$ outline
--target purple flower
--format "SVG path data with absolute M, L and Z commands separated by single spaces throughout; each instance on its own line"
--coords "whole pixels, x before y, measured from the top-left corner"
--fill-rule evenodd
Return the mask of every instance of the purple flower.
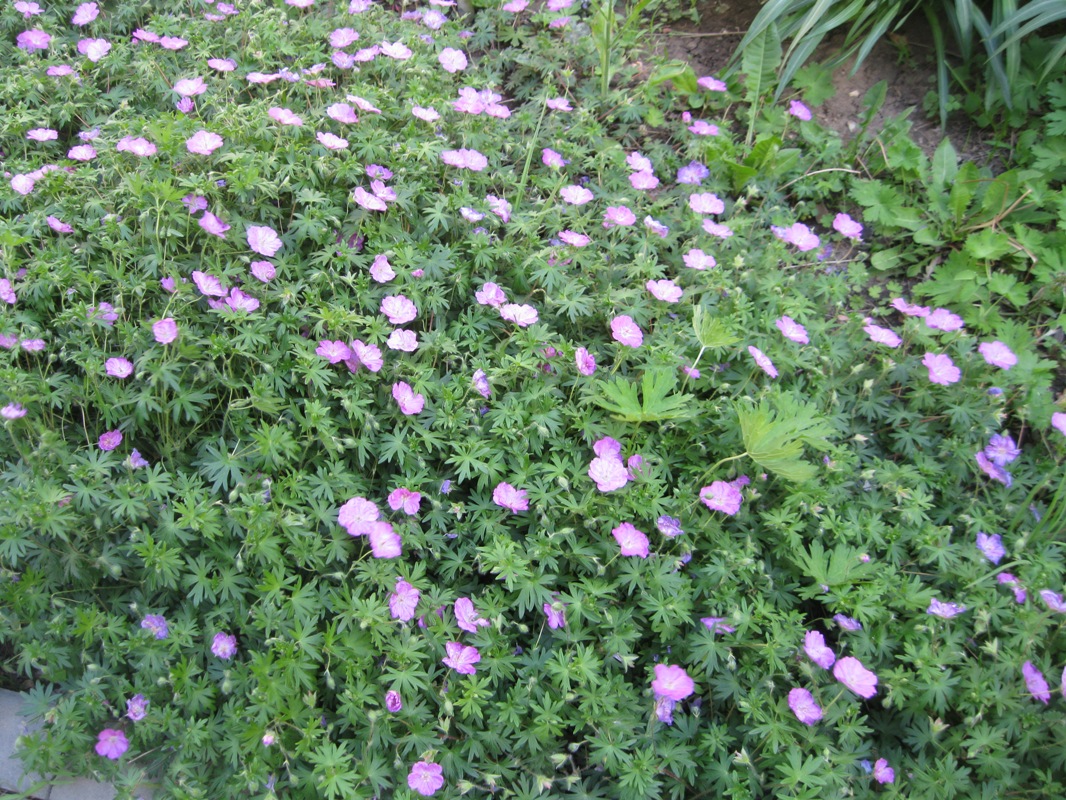
M 858 659 L 848 656 L 837 661 L 833 669 L 833 676 L 847 688 L 859 696 L 868 699 L 876 695 L 878 679 L 874 673 L 866 669 Z
M 989 443 L 983 451 L 986 457 L 994 464 L 998 466 L 1004 466 L 1012 462 L 1021 454 L 1021 450 L 1016 445 L 1013 439 L 1008 435 L 997 435 L 990 436 Z
M 425 401 L 424 395 L 414 392 L 410 385 L 403 381 L 392 384 L 392 396 L 397 403 L 402 413 L 409 416 L 421 413 L 424 407 Z
M 777 378 L 779 373 L 769 358 L 760 350 L 753 346 L 748 346 L 749 353 L 761 369 L 772 378 Z
M 865 326 L 864 330 L 873 342 L 893 348 L 899 347 L 902 342 L 901 338 L 892 330 L 870 323 Z
M 131 720 L 135 722 L 143 720 L 147 714 L 147 709 L 149 702 L 143 694 L 136 694 L 127 701 L 127 709 L 126 716 Z
M 627 315 L 620 315 L 613 318 L 611 322 L 612 337 L 617 341 L 623 345 L 634 348 L 640 347 L 643 342 L 643 333 L 637 324 Z
M 800 722 L 806 725 L 813 725 L 823 718 L 823 712 L 811 693 L 806 689 L 797 687 L 790 691 L 788 697 L 788 705 Z
M 802 344 L 808 344 L 809 340 L 808 333 L 804 327 L 788 316 L 783 316 L 775 321 L 775 324 L 781 332 L 783 336 L 791 341 Z
M 925 319 L 927 327 L 947 332 L 956 331 L 963 327 L 963 320 L 957 315 L 943 308 L 937 308 L 927 315 Z
M 235 636 L 224 632 L 215 633 L 210 647 L 212 654 L 224 660 L 231 660 L 236 653 L 237 649 Z
M 590 376 L 594 374 L 596 370 L 596 360 L 585 347 L 578 347 L 575 352 L 575 363 L 578 373 L 584 376 Z
M 695 686 L 693 680 L 681 666 L 658 664 L 654 668 L 655 676 L 651 687 L 656 697 L 663 697 L 678 702 L 693 694 Z
M 402 578 L 397 577 L 395 588 L 389 599 L 389 605 L 392 618 L 406 622 L 413 619 L 420 597 L 420 591 Z
M 978 531 L 976 543 L 977 547 L 986 558 L 993 564 L 998 564 L 1006 553 L 1000 534 L 986 534 Z
M 442 787 L 444 783 L 442 766 L 425 761 L 420 761 L 413 765 L 408 776 L 408 787 L 422 796 L 431 796 Z
M 544 603 L 542 609 L 547 618 L 547 623 L 550 629 L 556 629 L 565 627 L 566 623 L 565 616 L 565 605 L 561 605 L 557 610 L 552 604 Z
M 157 640 L 164 640 L 168 638 L 169 632 L 168 624 L 165 618 L 160 615 L 148 614 L 141 620 L 140 627 L 143 629 L 149 630 Z
M 125 378 L 132 374 L 135 365 L 127 359 L 120 357 L 108 358 L 105 364 L 105 370 L 107 375 L 119 378 Z
M 680 520 L 666 515 L 662 515 L 656 520 L 656 525 L 661 534 L 669 538 L 673 538 L 684 534 L 680 524 Z
M 1028 690 L 1033 698 L 1047 705 L 1050 699 L 1050 694 L 1049 687 L 1041 671 L 1029 661 L 1025 661 L 1022 667 L 1022 673 Z
M 1061 595 L 1048 589 L 1044 589 L 1039 592 L 1041 598 L 1051 611 L 1059 613 L 1066 613 L 1066 603 Z
M 722 481 L 714 481 L 711 485 L 703 487 L 699 494 L 700 500 L 711 510 L 720 511 L 730 516 L 736 515 L 739 511 L 743 498 L 739 488 L 733 483 Z
M 1012 477 L 1009 471 L 995 464 L 982 451 L 975 454 L 975 458 L 980 469 L 991 478 L 1003 484 L 1009 488 L 1012 484 Z
M 128 463 L 131 468 L 136 469 L 150 466 L 150 462 L 142 456 L 138 449 L 133 449 L 128 458 Z
M 391 324 L 396 325 L 402 325 L 415 319 L 417 315 L 417 309 L 414 303 L 402 294 L 393 296 L 385 296 L 382 300 L 380 306 L 381 313 L 385 314 Z
M 517 489 L 510 484 L 505 482 L 500 482 L 495 488 L 493 492 L 493 501 L 496 505 L 509 510 L 513 513 L 517 513 L 521 511 L 525 511 L 529 509 L 528 492 L 523 489 Z
M 813 662 L 823 669 L 829 669 L 835 662 L 836 658 L 834 653 L 825 643 L 823 634 L 817 631 L 808 631 L 805 636 L 804 647 L 804 651 L 811 660 Z
M 667 725 L 673 725 L 673 711 L 676 705 L 676 701 L 664 696 L 657 695 L 655 698 L 655 712 L 657 719 Z
M 638 556 L 642 558 L 649 558 L 649 541 L 646 535 L 630 523 L 626 522 L 614 528 L 611 533 L 619 545 L 621 556 Z
M 98 440 L 98 446 L 103 451 L 110 451 L 116 449 L 122 442 L 123 436 L 120 430 L 116 429 L 101 434 Z
M 967 607 L 950 602 L 943 602 L 938 599 L 932 598 L 926 612 L 927 614 L 939 617 L 945 619 L 950 619 L 964 612 Z
M 390 713 L 395 713 L 401 710 L 403 706 L 401 695 L 396 690 L 391 690 L 386 693 L 385 702 L 386 708 Z
M 887 760 L 883 758 L 879 758 L 875 763 L 873 767 L 873 778 L 880 784 L 890 784 L 894 782 L 895 778 L 895 772 L 888 764 Z
M 721 633 L 731 633 L 735 632 L 735 627 L 725 622 L 726 617 L 707 617 L 700 620 L 712 634 Z
M 475 665 L 480 662 L 481 658 L 479 651 L 475 647 L 463 645 L 459 642 L 450 642 L 446 644 L 446 655 L 442 660 L 445 665 L 450 667 L 460 674 L 476 674 L 476 669 Z
M 129 743 L 124 732 L 116 729 L 104 729 L 98 735 L 98 741 L 94 748 L 97 754 L 112 760 L 117 760 L 129 749 Z
M 927 367 L 930 382 L 941 385 L 949 385 L 958 382 L 961 377 L 961 372 L 948 355 L 927 353 L 923 356 L 922 364 Z
M 809 108 L 804 104 L 797 100 L 791 100 L 789 107 L 789 114 L 803 121 L 810 121 L 812 118 L 812 114 Z
M 457 624 L 461 629 L 470 633 L 477 633 L 477 628 L 487 626 L 491 623 L 485 618 L 478 617 L 471 598 L 461 597 L 454 602 L 453 609 Z
M 834 616 L 834 620 L 843 630 L 850 631 L 862 630 L 862 624 L 857 620 L 842 614 L 837 614 Z
M 477 369 L 472 377 L 472 384 L 475 389 L 482 397 L 487 399 L 491 397 L 491 388 L 486 373 L 481 369 Z
M 680 184 L 694 185 L 698 185 L 710 175 L 710 170 L 702 164 L 693 160 L 689 164 L 678 169 L 677 173 L 676 182 Z
M 832 225 L 835 230 L 845 237 L 857 241 L 861 240 L 863 229 L 862 224 L 852 219 L 848 214 L 842 213 L 838 213 L 835 217 Z

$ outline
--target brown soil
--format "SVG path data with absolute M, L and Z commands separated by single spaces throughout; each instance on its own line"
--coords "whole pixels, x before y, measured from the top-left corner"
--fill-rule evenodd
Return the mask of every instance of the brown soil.
M 856 129 L 866 92 L 879 81 L 886 80 L 888 88 L 886 99 L 871 128 L 878 131 L 886 121 L 911 109 L 911 137 L 930 156 L 945 136 L 938 119 L 925 114 L 922 109 L 924 99 L 935 87 L 935 73 L 927 33 L 920 20 L 912 18 L 899 34 L 891 34 L 876 45 L 855 74 L 851 74 L 853 62 L 837 68 L 834 73 L 835 95 L 816 109 L 816 119 L 848 139 Z M 655 38 L 659 50 L 670 59 L 681 59 L 691 64 L 698 75 L 715 75 L 725 68 L 748 26 L 761 8 L 761 3 L 750 0 L 704 0 L 696 6 L 701 20 L 697 25 L 685 22 L 664 26 Z M 966 121 L 949 119 L 947 133 L 961 159 L 986 163 L 992 153 L 983 132 L 970 126 Z M 815 60 L 829 60 L 843 41 L 842 32 L 824 43 L 815 54 Z

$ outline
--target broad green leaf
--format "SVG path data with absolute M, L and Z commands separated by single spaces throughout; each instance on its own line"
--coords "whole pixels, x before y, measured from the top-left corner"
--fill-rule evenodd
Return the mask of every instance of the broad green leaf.
M 736 406 L 746 452 L 757 464 L 793 482 L 805 482 L 817 475 L 817 467 L 802 458 L 805 445 L 821 450 L 829 448 L 827 439 L 835 431 L 811 406 L 799 402 L 788 395 L 778 395 L 775 399 L 776 410 L 764 399 L 755 407 Z
M 677 377 L 672 370 L 658 369 L 648 369 L 642 376 L 638 395 L 637 385 L 619 377 L 609 383 L 601 381 L 597 384 L 603 396 L 593 401 L 623 421 L 639 423 L 683 418 L 693 415 L 695 396 L 688 394 L 671 394 L 677 383 Z
M 693 313 L 693 329 L 702 347 L 710 348 L 725 348 L 733 345 L 740 341 L 739 337 L 735 336 L 721 318 L 712 316 L 700 306 L 695 306 Z
M 932 170 L 931 191 L 938 193 L 942 192 L 955 178 L 958 171 L 957 154 L 949 139 L 945 137 L 935 151 L 932 162 Z

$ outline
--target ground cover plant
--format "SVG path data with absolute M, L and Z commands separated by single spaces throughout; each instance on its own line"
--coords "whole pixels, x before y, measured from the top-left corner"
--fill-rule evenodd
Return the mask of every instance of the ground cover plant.
M 114 781 L 127 797 L 144 781 L 168 798 L 470 797 L 681 798 L 991 797 L 1066 793 L 1066 601 L 1062 600 L 1066 409 L 1059 398 L 1063 301 L 1061 169 L 999 178 L 956 162 L 948 146 L 929 161 L 897 130 L 844 143 L 818 126 L 814 80 L 804 98 L 770 101 L 758 74 L 739 81 L 685 74 L 639 83 L 604 36 L 604 12 L 517 0 L 464 15 L 440 0 L 417 8 L 296 1 L 170 5 L 6 3 L 2 10 L 0 293 L 0 640 L 5 684 L 23 691 L 41 730 L 21 740 L 26 768 L 48 776 L 92 775 Z M 1054 159 L 1054 142 L 1029 137 L 1025 158 Z M 938 284 L 935 269 L 950 256 L 965 265 Z

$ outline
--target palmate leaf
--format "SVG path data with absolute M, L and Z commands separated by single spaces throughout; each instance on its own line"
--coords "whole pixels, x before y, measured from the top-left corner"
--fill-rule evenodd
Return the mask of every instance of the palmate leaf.
M 693 328 L 698 340 L 703 348 L 725 348 L 733 345 L 740 341 L 739 337 L 734 335 L 720 318 L 712 316 L 700 306 L 695 306 L 693 312 Z
M 598 387 L 604 396 L 594 399 L 595 403 L 623 421 L 639 423 L 685 418 L 692 415 L 694 396 L 689 394 L 671 394 L 678 380 L 672 371 L 662 369 L 646 370 L 640 383 L 639 396 L 637 385 L 619 377 L 610 382 L 600 381 Z
M 817 474 L 817 468 L 802 458 L 805 445 L 821 450 L 828 449 L 828 438 L 834 431 L 827 421 L 818 416 L 815 409 L 794 399 L 788 395 L 779 395 L 775 400 L 776 410 L 764 399 L 755 407 L 736 406 L 746 452 L 756 463 L 788 480 L 798 483 L 808 481 Z

